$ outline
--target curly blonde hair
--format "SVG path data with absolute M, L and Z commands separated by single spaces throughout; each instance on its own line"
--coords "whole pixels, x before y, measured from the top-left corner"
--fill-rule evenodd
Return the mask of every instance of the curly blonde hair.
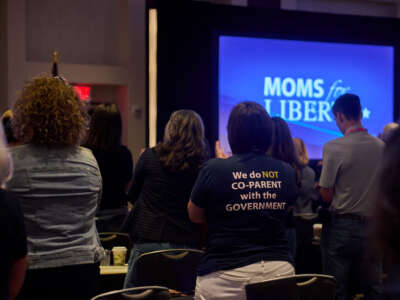
M 26 84 L 20 96 L 14 104 L 14 117 L 12 120 L 12 124 L 16 138 L 25 143 L 60 146 L 79 145 L 85 136 L 88 126 L 88 116 L 84 105 L 77 97 L 74 92 L 73 88 L 61 79 L 48 76 L 41 75 Z

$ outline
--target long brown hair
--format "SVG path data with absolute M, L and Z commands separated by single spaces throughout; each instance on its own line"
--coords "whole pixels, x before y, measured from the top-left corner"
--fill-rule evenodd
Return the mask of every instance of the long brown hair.
M 272 120 L 274 125 L 273 128 L 273 141 L 271 147 L 267 153 L 276 159 L 281 160 L 287 163 L 292 166 L 295 171 L 296 175 L 296 181 L 298 185 L 300 185 L 301 179 L 301 164 L 298 157 L 297 151 L 294 144 L 290 130 L 286 121 L 279 117 L 273 117 Z
M 117 151 L 121 145 L 122 123 L 120 112 L 115 104 L 105 103 L 107 104 L 100 104 L 95 108 L 91 118 L 90 127 L 88 137 L 85 146 L 93 150 L 108 151 Z
M 164 136 L 164 140 L 155 147 L 156 152 L 157 152 L 164 167 L 171 171 L 197 172 L 207 157 L 207 154 L 204 137 L 204 126 L 201 117 L 195 112 L 191 110 L 180 110 L 173 112 L 165 128 Z

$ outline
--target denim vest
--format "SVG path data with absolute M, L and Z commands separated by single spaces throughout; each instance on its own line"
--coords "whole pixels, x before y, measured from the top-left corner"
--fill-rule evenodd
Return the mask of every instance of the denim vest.
M 23 211 L 28 242 L 28 253 L 29 269 L 36 269 L 95 263 L 101 259 L 104 252 L 100 244 L 95 222 L 95 215 L 99 199 L 101 198 L 101 188 L 102 184 L 100 172 L 96 161 L 90 150 L 82 147 L 73 147 L 53 148 L 28 144 L 16 147 L 10 149 L 14 163 L 14 175 L 7 185 L 7 189 L 15 194 L 19 200 Z

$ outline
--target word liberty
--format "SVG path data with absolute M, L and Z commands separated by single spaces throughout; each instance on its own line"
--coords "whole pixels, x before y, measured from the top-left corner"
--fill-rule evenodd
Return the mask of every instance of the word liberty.
M 290 77 L 283 78 L 279 77 L 265 77 L 264 86 L 264 97 L 284 97 L 287 99 L 280 99 L 278 105 L 274 104 L 272 99 L 264 99 L 266 109 L 270 114 L 279 116 L 288 121 L 327 122 L 332 122 L 333 120 L 329 113 L 335 99 L 350 90 L 350 87 L 341 86 L 343 80 L 336 80 L 331 86 L 325 99 L 324 79 L 319 78 L 315 79 L 307 78 L 308 79 L 300 78 L 295 79 Z M 292 99 L 288 100 L 287 98 L 294 98 L 307 98 L 301 101 Z M 274 113 L 278 107 L 280 113 Z

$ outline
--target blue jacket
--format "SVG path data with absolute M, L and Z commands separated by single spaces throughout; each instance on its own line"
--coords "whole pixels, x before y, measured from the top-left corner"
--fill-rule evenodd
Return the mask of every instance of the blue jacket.
M 101 194 L 102 181 L 97 163 L 91 151 L 82 147 L 75 147 L 53 148 L 28 144 L 9 149 L 14 160 L 14 175 L 7 185 L 7 189 L 13 192 L 20 202 L 23 211 L 28 243 L 28 253 L 29 269 L 36 269 L 95 263 L 101 259 L 104 252 L 100 245 L 95 223 L 95 215 Z

